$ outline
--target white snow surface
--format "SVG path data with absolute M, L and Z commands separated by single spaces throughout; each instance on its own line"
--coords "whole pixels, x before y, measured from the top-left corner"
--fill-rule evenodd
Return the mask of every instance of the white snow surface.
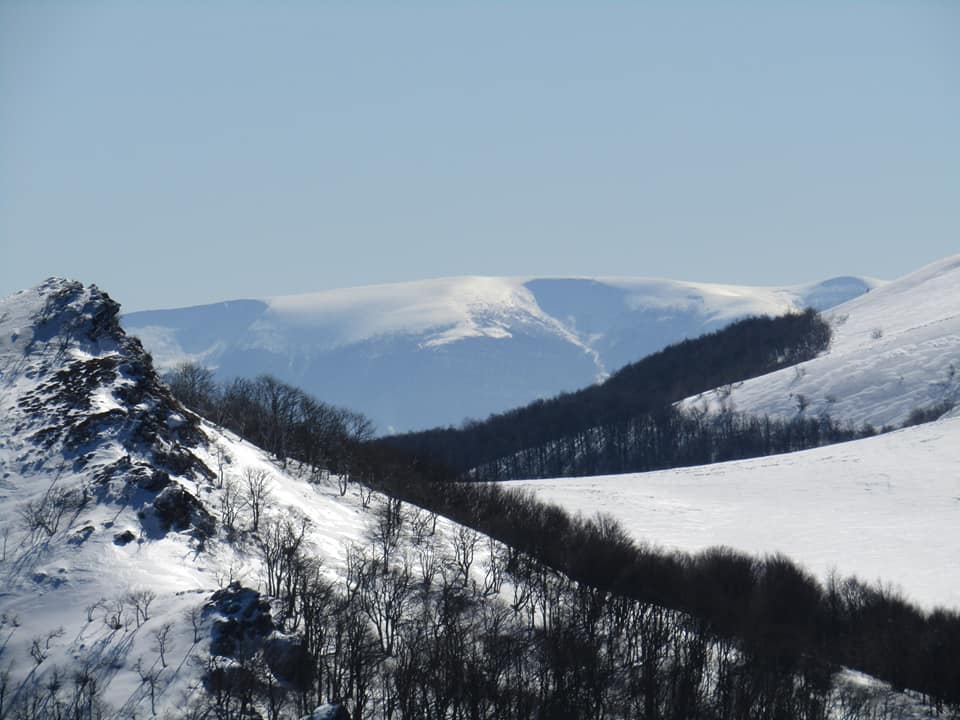
M 427 333 L 426 346 L 437 346 L 469 337 L 486 336 L 498 338 L 510 337 L 506 327 L 512 322 L 536 324 L 577 344 L 586 339 L 577 337 L 575 317 L 555 318 L 542 309 L 528 284 L 539 279 L 531 277 L 503 277 L 464 276 L 401 283 L 358 287 L 295 295 L 265 298 L 269 320 L 295 327 L 323 328 L 330 347 L 352 344 L 384 335 Z M 593 282 L 623 291 L 623 305 L 630 310 L 703 311 L 713 319 L 730 320 L 748 314 L 778 315 L 804 306 L 821 283 L 782 287 L 755 287 L 627 277 L 600 277 L 595 278 L 551 278 L 547 280 Z M 880 286 L 880 281 L 870 280 L 870 286 Z
M 359 287 L 296 295 L 266 298 L 269 321 L 291 326 L 323 329 L 325 343 L 331 348 L 360 342 L 384 335 L 403 334 L 425 334 L 424 345 L 434 347 L 469 337 L 487 336 L 497 338 L 510 337 L 505 325 L 511 321 L 539 323 L 546 329 L 566 332 L 557 322 L 541 311 L 531 293 L 518 280 L 490 277 L 458 277 L 404 283 Z
M 320 331 L 311 340 L 326 350 L 391 335 L 424 335 L 423 345 L 431 348 L 471 337 L 510 338 L 509 326 L 513 323 L 536 326 L 578 345 L 591 339 L 578 336 L 576 316 L 553 317 L 541 307 L 529 285 L 542 280 L 598 284 L 621 291 L 623 306 L 629 311 L 645 310 L 698 311 L 717 321 L 728 321 L 748 314 L 778 315 L 829 299 L 830 282 L 774 287 L 760 287 L 629 277 L 585 277 L 557 278 L 462 276 L 260 298 L 267 306 L 267 312 L 258 322 L 258 348 L 275 349 L 281 329 L 292 328 Z M 871 288 L 883 285 L 878 279 L 848 279 Z M 161 353 L 157 359 L 162 366 L 172 361 Z
M 825 580 L 831 572 L 899 587 L 908 599 L 928 608 L 937 606 L 960 607 L 960 423 L 959 416 L 866 439 L 795 453 L 658 472 L 591 477 L 517 481 L 508 484 L 532 490 L 539 498 L 588 516 L 603 512 L 619 520 L 637 541 L 692 552 L 720 545 L 759 555 L 782 552 Z
M 960 397 L 960 254 L 937 262 L 840 305 L 824 314 L 834 329 L 830 350 L 813 360 L 748 381 L 730 388 L 685 400 L 685 406 L 704 407 L 715 412 L 721 409 L 721 396 L 727 407 L 737 411 L 786 417 L 795 416 L 803 405 L 807 416 L 826 414 L 837 420 L 877 426 L 902 424 L 914 409 L 923 409 L 943 403 L 955 403 Z

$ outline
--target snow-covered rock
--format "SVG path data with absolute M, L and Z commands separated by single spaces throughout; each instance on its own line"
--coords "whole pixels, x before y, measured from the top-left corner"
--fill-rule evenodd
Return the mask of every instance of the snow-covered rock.
M 185 706 L 202 691 L 203 658 L 226 653 L 225 631 L 232 621 L 231 580 L 255 589 L 260 581 L 259 561 L 250 551 L 226 541 L 218 512 L 224 491 L 218 477 L 222 469 L 227 486 L 250 470 L 268 473 L 271 517 L 302 517 L 308 520 L 308 541 L 328 572 L 337 577 L 349 545 L 362 537 L 369 523 L 352 494 L 342 499 L 335 487 L 315 485 L 281 472 L 263 452 L 214 427 L 183 409 L 160 382 L 139 342 L 120 329 L 117 304 L 95 287 L 53 278 L 38 287 L 0 300 L 0 679 L 7 708 L 23 694 L 55 677 L 97 690 L 96 701 L 105 703 L 115 718 L 144 717 Z M 264 641 L 283 642 L 263 622 Z

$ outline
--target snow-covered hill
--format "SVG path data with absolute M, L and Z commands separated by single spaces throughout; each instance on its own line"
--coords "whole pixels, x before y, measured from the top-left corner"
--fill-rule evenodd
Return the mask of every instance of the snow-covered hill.
M 126 329 L 140 338 L 161 369 L 189 359 L 214 367 L 221 379 L 270 373 L 329 402 L 347 406 L 371 416 L 381 433 L 458 423 L 468 417 L 479 418 L 543 397 L 589 385 L 613 371 L 675 341 L 707 332 L 747 314 L 778 314 L 805 307 L 828 308 L 880 286 L 879 281 L 846 277 L 809 285 L 788 287 L 747 287 L 638 278 L 573 278 L 557 279 L 460 277 L 251 300 L 240 300 L 192 308 L 131 313 L 122 319 Z
M 719 410 L 722 404 L 737 411 L 790 417 L 802 412 L 809 416 L 830 415 L 832 419 L 877 426 L 902 424 L 913 412 L 960 401 L 960 255 L 946 258 L 838 306 L 825 314 L 833 328 L 833 339 L 829 351 L 808 362 L 742 383 L 738 386 L 687 400 L 685 405 Z
M 185 412 L 158 381 L 139 342 L 124 335 L 117 322 L 118 305 L 94 287 L 52 279 L 37 288 L 0 300 L 0 587 L 0 695 L 8 708 L 22 695 L 58 674 L 72 691 L 82 682 L 92 703 L 103 701 L 116 719 L 151 716 L 151 689 L 157 710 L 185 708 L 198 692 L 215 625 L 224 621 L 224 603 L 212 604 L 213 593 L 235 580 L 257 588 L 262 582 L 260 563 L 251 549 L 226 542 L 220 509 L 230 483 L 242 483 L 248 473 L 263 473 L 271 502 L 264 518 L 306 518 L 310 545 L 333 577 L 341 573 L 347 546 L 363 537 L 370 522 L 352 492 L 342 499 L 336 489 L 285 475 L 259 450 Z M 48 707 L 37 717 L 55 717 Z
M 518 593 L 503 549 L 462 527 L 397 506 L 404 519 L 401 529 L 391 504 L 351 485 L 344 496 L 336 485 L 308 481 L 282 471 L 263 452 L 186 412 L 160 383 L 142 346 L 118 327 L 118 305 L 98 289 L 63 280 L 52 280 L 0 302 L 0 718 L 16 705 L 18 718 L 60 717 L 70 708 L 83 718 L 210 717 L 208 701 L 223 709 L 232 701 L 231 717 L 267 717 L 271 707 L 283 718 L 336 716 L 332 707 L 297 709 L 298 658 L 331 659 L 333 676 L 358 658 L 362 666 L 345 696 L 356 711 L 363 684 L 368 717 L 388 717 L 402 666 L 422 681 L 436 665 L 420 654 L 447 645 L 434 617 L 438 643 L 431 646 L 422 622 L 434 609 L 445 618 L 478 607 L 469 624 L 447 634 L 498 656 L 499 643 L 482 643 L 490 629 L 528 639 L 535 628 L 531 586 Z M 275 622 L 291 591 L 268 598 L 264 588 L 280 582 L 270 562 L 287 562 L 295 556 L 306 563 L 303 578 L 317 592 L 299 596 L 325 607 L 314 636 L 324 654 L 304 655 L 307 611 L 301 606 L 293 623 Z M 850 698 L 849 688 L 866 687 L 868 707 L 892 706 L 902 715 L 927 716 L 924 708 L 906 697 L 893 697 L 873 680 L 844 672 L 835 699 Z M 270 500 L 261 505 L 260 531 L 251 526 L 254 500 L 231 493 L 259 477 Z M 270 544 L 288 523 L 297 545 Z M 249 714 L 244 687 L 256 695 L 261 715 Z M 956 460 L 950 454 L 928 458 L 930 467 Z M 349 605 L 335 605 L 330 598 L 342 591 Z M 532 698 L 538 675 L 526 672 Z M 415 614 L 417 622 L 407 623 L 397 609 Z M 395 636 L 405 651 L 388 649 Z M 555 587 L 575 591 L 559 578 Z M 456 686 L 458 666 L 447 678 Z
M 692 552 L 721 544 L 756 554 L 783 552 L 825 579 L 832 570 L 871 582 L 881 580 L 901 587 L 908 599 L 926 605 L 960 606 L 960 418 L 951 418 L 875 437 L 807 451 L 749 460 L 641 474 L 524 481 L 509 484 L 533 490 L 537 496 L 588 516 L 601 511 L 620 520 L 635 539 Z

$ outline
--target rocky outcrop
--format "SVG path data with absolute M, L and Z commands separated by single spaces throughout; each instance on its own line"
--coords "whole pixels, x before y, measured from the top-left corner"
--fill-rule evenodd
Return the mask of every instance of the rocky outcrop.
M 14 432 L 24 435 L 46 458 L 58 457 L 76 469 L 88 468 L 98 484 L 120 483 L 127 498 L 140 491 L 137 501 L 146 508 L 141 517 L 156 516 L 162 529 L 189 530 L 204 538 L 214 533 L 214 519 L 184 485 L 172 482 L 171 477 L 194 481 L 212 480 L 215 476 L 195 452 L 205 441 L 199 418 L 181 406 L 159 379 L 150 356 L 137 339 L 127 335 L 119 324 L 119 304 L 95 286 L 61 279 L 50 279 L 33 291 L 37 296 L 30 329 L 23 329 L 23 371 L 36 381 L 16 398 L 17 422 Z M 103 448 L 109 443 L 119 444 L 125 454 L 118 459 L 103 459 Z

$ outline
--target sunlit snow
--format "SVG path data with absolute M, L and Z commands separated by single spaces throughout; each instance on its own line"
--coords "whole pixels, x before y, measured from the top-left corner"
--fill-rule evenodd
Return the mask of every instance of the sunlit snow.
M 739 411 L 788 417 L 804 412 L 807 416 L 828 415 L 835 420 L 876 425 L 899 424 L 907 419 L 911 411 L 960 400 L 960 256 L 953 255 L 838 306 L 825 314 L 834 329 L 830 350 L 813 360 L 726 389 L 726 407 Z M 685 405 L 719 410 L 721 402 L 715 393 L 688 399 Z
M 960 418 L 951 418 L 877 437 L 796 453 L 667 471 L 582 478 L 522 481 L 509 484 L 530 489 L 539 497 L 588 516 L 601 512 L 619 519 L 636 540 L 692 552 L 720 544 L 756 554 L 783 552 L 826 580 L 831 571 L 899 586 L 909 599 L 927 606 L 960 606 Z

